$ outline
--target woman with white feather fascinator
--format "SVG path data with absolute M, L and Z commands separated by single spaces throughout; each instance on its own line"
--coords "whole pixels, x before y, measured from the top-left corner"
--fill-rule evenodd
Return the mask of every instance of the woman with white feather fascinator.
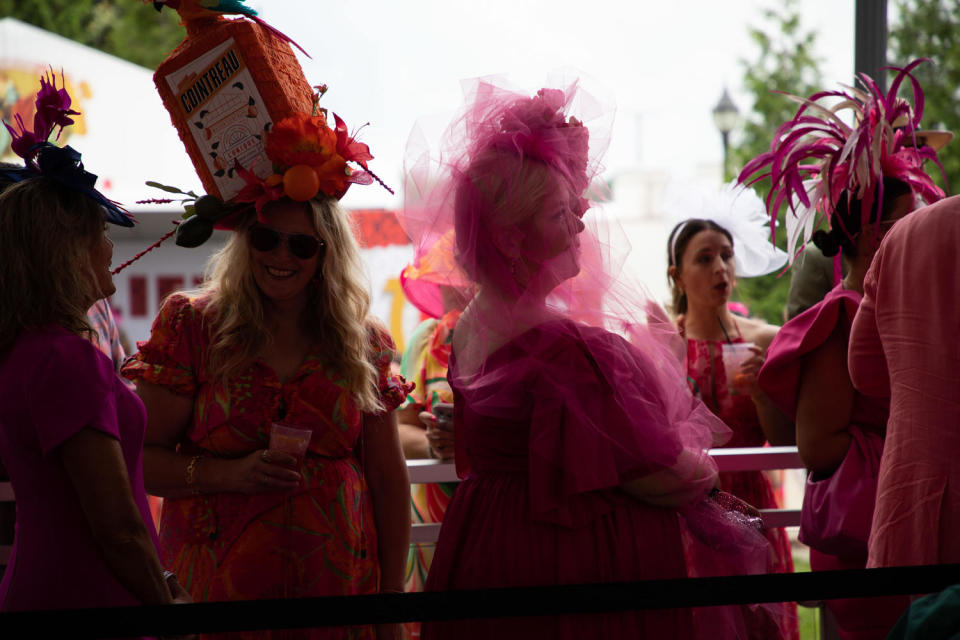
M 714 191 L 684 187 L 674 183 L 668 188 L 663 201 L 663 208 L 670 228 L 675 230 L 688 220 L 695 219 L 711 220 L 731 233 L 736 249 L 734 253 L 735 271 L 737 277 L 750 278 L 769 274 L 783 267 L 787 262 L 787 254 L 770 242 L 769 221 L 764 202 L 752 189 L 731 182 Z M 677 233 L 671 233 L 671 240 L 675 244 Z M 673 253 L 668 256 L 673 266 Z
M 756 377 L 764 361 L 766 349 L 779 328 L 762 321 L 733 315 L 728 303 L 738 277 L 754 277 L 780 270 L 787 262 L 786 254 L 772 245 L 764 203 L 752 190 L 730 184 L 712 192 L 688 188 L 668 188 L 663 201 L 667 219 L 674 224 L 667 243 L 668 271 L 678 329 L 685 340 L 685 365 L 688 384 L 704 403 L 733 430 L 733 437 L 724 445 L 734 447 L 793 444 L 793 423 L 772 404 L 757 384 Z M 779 508 L 770 480 L 760 471 L 719 473 L 719 487 L 758 508 Z M 794 571 L 790 543 L 783 529 L 765 529 L 773 555 L 772 571 L 788 573 Z M 786 611 L 781 627 L 786 638 L 798 638 L 794 611 Z

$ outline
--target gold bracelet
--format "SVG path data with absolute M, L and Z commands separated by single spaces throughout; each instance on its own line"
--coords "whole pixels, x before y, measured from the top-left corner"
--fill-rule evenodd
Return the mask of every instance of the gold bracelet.
M 196 471 L 199 461 L 203 458 L 200 454 L 191 458 L 186 468 L 186 485 L 192 495 L 199 495 L 200 491 L 193 487 L 196 481 Z

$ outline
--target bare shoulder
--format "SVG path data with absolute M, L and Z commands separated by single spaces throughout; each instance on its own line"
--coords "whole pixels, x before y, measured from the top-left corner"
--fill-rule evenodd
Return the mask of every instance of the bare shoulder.
M 740 329 L 742 335 L 745 341 L 755 343 L 765 350 L 773 340 L 777 333 L 780 327 L 755 319 L 737 317 L 735 321 Z

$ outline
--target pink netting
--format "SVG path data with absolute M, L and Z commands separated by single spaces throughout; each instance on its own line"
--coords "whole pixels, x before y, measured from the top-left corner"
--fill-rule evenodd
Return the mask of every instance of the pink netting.
M 405 287 L 412 292 L 443 286 L 479 292 L 465 313 L 470 336 L 469 348 L 456 354 L 461 379 L 482 380 L 487 356 L 530 329 L 557 320 L 571 320 L 557 325 L 560 334 L 581 334 L 587 327 L 603 329 L 627 339 L 607 337 L 590 346 L 603 352 L 596 359 L 599 369 L 611 364 L 610 379 L 623 375 L 623 367 L 645 372 L 644 388 L 659 390 L 656 401 L 673 421 L 670 438 L 697 452 L 726 440 L 729 429 L 707 411 L 690 426 L 673 418 L 693 411 L 682 365 L 682 342 L 663 311 L 640 283 L 631 281 L 620 271 L 628 245 L 619 226 L 605 219 L 593 202 L 607 191 L 598 179 L 613 112 L 581 89 L 576 80 L 563 89 L 541 89 L 533 98 L 485 79 L 465 83 L 467 106 L 447 129 L 438 153 L 431 154 L 416 130 L 408 147 L 405 206 L 399 218 L 415 246 L 415 261 L 405 271 Z M 532 344 L 512 367 L 536 369 L 548 355 L 540 344 Z M 473 405 L 495 415 L 500 411 L 495 394 L 487 404 Z M 677 455 L 673 450 L 654 464 L 668 465 Z M 438 295 L 415 295 L 427 307 Z M 572 393 L 578 391 L 576 380 L 565 380 Z M 618 383 L 618 395 L 629 395 L 628 387 Z M 608 426 L 597 430 L 609 439 Z M 636 440 L 632 432 L 623 440 Z
M 683 360 L 685 347 L 665 313 L 643 286 L 620 271 L 629 246 L 617 224 L 604 219 L 595 202 L 607 192 L 598 179 L 613 112 L 572 81 L 530 96 L 483 78 L 465 84 L 467 104 L 444 133 L 440 147 L 431 153 L 419 128 L 408 143 L 404 209 L 399 217 L 415 247 L 415 260 L 405 271 L 404 288 L 420 307 L 437 316 L 441 289 L 475 292 L 455 329 L 449 379 L 456 395 L 457 465 L 462 475 L 475 472 L 523 471 L 528 481 L 530 515 L 537 521 L 563 527 L 582 527 L 618 507 L 618 499 L 596 498 L 626 485 L 641 486 L 651 504 L 667 495 L 686 495 L 687 504 L 679 510 L 691 576 L 765 572 L 770 547 L 757 529 L 705 497 L 716 481 L 716 467 L 706 451 L 728 440 L 731 430 L 688 391 Z M 714 623 L 731 629 L 714 637 L 739 637 L 744 617 L 719 607 Z

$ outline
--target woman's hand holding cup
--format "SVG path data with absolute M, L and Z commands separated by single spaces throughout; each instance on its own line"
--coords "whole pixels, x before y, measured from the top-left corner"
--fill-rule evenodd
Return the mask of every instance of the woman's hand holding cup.
M 260 449 L 240 459 L 227 461 L 230 466 L 225 471 L 225 490 L 248 494 L 279 491 L 293 491 L 299 487 L 302 479 L 301 474 L 295 470 L 298 463 L 297 458 L 289 453 L 275 449 Z

